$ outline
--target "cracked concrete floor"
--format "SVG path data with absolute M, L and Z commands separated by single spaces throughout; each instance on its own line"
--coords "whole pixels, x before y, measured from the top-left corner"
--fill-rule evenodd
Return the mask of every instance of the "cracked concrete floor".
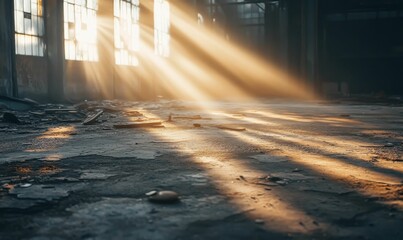
M 113 125 L 122 121 L 136 121 L 132 117 L 119 113 L 104 113 L 98 124 L 87 126 L 76 123 L 48 122 L 37 125 L 11 125 L 3 123 L 0 127 L 1 140 L 0 145 L 0 239 L 397 239 L 403 239 L 402 163 L 403 135 L 403 106 L 398 106 L 316 102 L 302 103 L 264 101 L 257 103 L 212 102 L 201 106 L 195 103 L 175 101 L 124 103 L 144 115 L 143 120 L 163 120 L 163 128 L 114 129 Z M 180 194 L 180 202 L 176 204 L 157 204 L 147 201 L 145 194 L 152 190 L 173 190 Z

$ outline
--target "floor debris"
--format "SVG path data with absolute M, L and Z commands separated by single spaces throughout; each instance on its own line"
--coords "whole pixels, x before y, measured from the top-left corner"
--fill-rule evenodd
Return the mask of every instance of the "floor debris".
M 217 128 L 225 130 L 236 131 L 246 131 L 246 128 L 234 126 L 223 125 L 219 125 L 218 127 L 217 125 Z
M 264 220 L 260 219 L 255 219 L 255 223 L 258 224 L 264 224 L 265 223 Z
M 401 122 L 403 107 L 391 107 L 377 106 L 376 112 L 372 111 L 372 106 L 340 104 L 292 103 L 263 102 L 258 104 L 240 103 L 216 103 L 223 115 L 187 103 L 185 108 L 170 108 L 178 103 L 165 100 L 156 103 L 112 101 L 86 101 L 72 108 L 72 104 L 42 104 L 25 111 L 0 110 L 0 118 L 3 112 L 13 112 L 23 124 L 11 124 L 0 121 L 0 217 L 0 239 L 45 239 L 50 237 L 60 239 L 204 239 L 334 239 L 401 239 L 402 200 L 402 163 L 394 160 L 402 159 L 403 142 Z M 150 122 L 163 129 L 120 130 L 113 126 L 136 123 L 135 128 Z M 176 116 L 215 116 L 207 123 L 200 119 L 177 119 L 169 124 L 165 121 L 172 112 Z M 83 126 L 83 119 L 101 110 L 105 111 L 96 124 Z M 220 125 L 246 129 L 241 134 L 217 129 Z M 338 117 L 330 117 L 354 112 L 354 122 Z M 49 111 L 45 113 L 45 109 L 66 109 L 61 111 Z M 205 128 L 197 130 L 193 124 L 199 124 Z M 385 143 L 393 143 L 395 147 L 385 147 Z M 254 213 L 246 212 L 251 206 L 255 209 Z M 166 189 L 176 192 L 167 194 Z
M 154 194 L 149 196 L 148 199 L 150 202 L 159 203 L 175 203 L 180 201 L 179 196 L 179 194 L 173 191 L 159 191 Z
M 104 111 L 102 110 L 97 112 L 92 115 L 88 116 L 87 119 L 86 119 L 81 123 L 84 125 L 90 125 L 95 124 L 98 118 L 102 115 Z
M 21 122 L 15 114 L 9 112 L 5 112 L 4 114 L 3 112 L 3 118 L 2 116 L 3 122 L 7 123 L 20 124 L 21 124 Z
M 31 187 L 27 188 L 16 188 L 10 189 L 9 193 L 12 195 L 16 195 L 18 199 L 40 199 L 44 200 L 49 201 L 60 199 L 69 195 L 69 189 L 61 188 L 44 188 L 43 189 L 44 185 L 32 185 Z
M 152 196 L 158 193 L 159 192 L 154 190 L 146 193 L 144 194 L 147 196 Z
M 199 115 L 195 115 L 193 116 L 175 116 L 172 118 L 177 119 L 182 119 L 195 120 L 199 120 L 204 119 Z
M 118 129 L 127 128 L 148 128 L 163 127 L 162 122 L 158 121 L 154 122 L 134 122 L 122 124 L 115 124 L 114 127 Z
M 250 158 L 258 160 L 259 162 L 268 163 L 274 163 L 285 162 L 289 160 L 284 157 L 280 156 L 269 155 L 265 154 L 260 154 L 258 155 L 250 156 Z
M 11 110 L 18 111 L 26 111 L 30 110 L 38 105 L 38 103 L 32 100 L 28 99 L 22 99 L 9 97 L 3 96 L 0 95 L 0 103 L 5 106 L 8 107 L 6 108 Z
M 24 183 L 26 184 L 20 184 L 19 187 L 23 188 L 27 188 L 32 186 L 32 184 L 28 183 Z

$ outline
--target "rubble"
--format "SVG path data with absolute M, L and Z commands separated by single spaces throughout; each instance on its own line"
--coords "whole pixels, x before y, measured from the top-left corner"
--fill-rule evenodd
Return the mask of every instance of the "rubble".
M 38 185 L 40 184 L 36 185 L 32 185 L 31 187 L 27 188 L 14 188 L 9 191 L 10 195 L 15 195 L 20 199 L 39 199 L 48 201 L 57 200 L 61 198 L 66 197 L 69 195 L 69 190 L 64 188 L 44 188 L 43 189 L 44 185 Z
M 3 96 L 0 95 L 0 104 L 10 110 L 19 111 L 27 111 L 32 109 L 38 106 L 38 103 L 30 99 L 22 99 L 9 97 Z
M 85 125 L 90 125 L 95 124 L 97 119 L 102 115 L 104 111 L 100 110 L 102 111 L 99 111 L 95 113 L 94 114 L 89 116 L 84 120 L 82 124 Z
M 4 114 L 3 112 L 3 122 L 7 123 L 20 124 L 21 124 L 21 122 L 15 114 L 9 112 L 5 112 Z
M 401 213 L 398 209 L 389 216 L 391 204 L 400 210 L 400 185 L 381 185 L 375 189 L 373 185 L 389 178 L 400 176 L 400 162 L 384 161 L 388 158 L 401 159 L 401 136 L 397 130 L 392 134 L 381 136 L 350 134 L 355 125 L 332 126 L 325 122 L 309 123 L 258 116 L 248 109 L 235 105 L 224 115 L 205 124 L 203 116 L 211 113 L 193 108 L 188 113 L 176 108 L 174 116 L 168 103 L 159 103 L 156 108 L 146 112 L 147 104 L 116 101 L 86 101 L 72 108 L 72 104 L 53 104 L 39 105 L 26 112 L 13 112 L 24 124 L 8 124 L 0 121 L 0 130 L 5 140 L 0 142 L 3 151 L 0 160 L 0 214 L 9 214 L 10 218 L 0 218 L 0 224 L 4 226 L 16 225 L 27 238 L 39 238 L 43 236 L 22 224 L 38 226 L 38 231 L 44 234 L 60 233 L 61 239 L 67 236 L 64 232 L 73 233 L 78 239 L 90 232 L 94 238 L 119 238 L 115 231 L 122 231 L 134 238 L 144 233 L 144 239 L 151 239 L 148 234 L 163 231 L 168 231 L 154 239 L 165 239 L 166 234 L 180 235 L 183 230 L 189 235 L 179 239 L 188 239 L 194 234 L 217 231 L 224 234 L 221 229 L 239 229 L 248 233 L 257 230 L 264 233 L 262 239 L 272 235 L 265 235 L 267 229 L 304 231 L 304 237 L 321 238 L 315 231 L 322 231 L 331 237 L 338 238 L 352 227 L 338 225 L 337 220 L 350 213 L 364 212 L 369 208 L 379 209 L 373 219 L 380 219 L 391 227 L 370 226 L 375 230 L 398 229 Z M 357 169 L 369 169 L 355 179 L 339 162 L 349 165 L 358 165 Z M 314 114 L 308 113 L 313 105 L 309 107 L 287 108 L 287 117 L 297 115 L 289 113 L 295 108 L 304 116 L 314 119 Z M 353 221 L 361 234 L 368 230 L 368 221 Z M 217 130 L 217 126 L 224 126 L 231 129 L 247 131 L 240 134 L 232 134 Z M 100 112 L 104 112 L 91 125 L 82 123 Z M 234 119 L 231 112 L 247 112 L 248 119 L 238 116 Z M 280 115 L 279 106 L 275 104 L 266 108 Z M 400 128 L 397 124 L 388 122 L 387 130 Z M 256 214 L 249 214 L 244 210 L 251 207 L 257 209 Z M 326 222 L 333 232 L 315 222 Z M 360 154 L 371 154 L 362 159 L 353 157 Z M 367 162 L 375 155 L 379 161 L 374 163 Z M 5 234 L 15 234 L 16 231 L 4 229 Z M 141 128 L 162 127 L 166 129 L 150 130 Z M 334 158 L 329 165 L 321 159 Z M 362 119 L 375 122 L 373 115 Z M 248 122 L 249 118 L 257 118 L 259 123 Z M 393 143 L 395 147 L 384 147 L 387 142 Z M 379 173 L 378 179 L 372 177 L 371 172 Z M 250 235 L 241 237 L 230 239 L 249 239 Z M 322 114 L 328 116 L 341 113 L 336 112 Z M 268 127 L 263 122 L 273 123 L 273 127 Z M 191 116 L 175 120 L 175 116 Z M 203 126 L 203 131 L 194 129 Z M 140 128 L 134 132 L 129 128 Z M 17 219 L 22 216 L 24 223 Z M 198 115 L 202 119 L 194 120 Z
M 153 122 L 130 122 L 122 124 L 116 124 L 114 126 L 113 124 L 114 128 L 120 129 L 125 128 L 149 128 L 164 127 L 161 121 L 157 121 Z

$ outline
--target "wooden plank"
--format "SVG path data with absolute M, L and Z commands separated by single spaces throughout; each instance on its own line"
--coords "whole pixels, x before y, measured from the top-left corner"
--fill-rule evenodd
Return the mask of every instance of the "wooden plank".
M 119 129 L 126 128 L 148 128 L 163 127 L 162 122 L 158 121 L 154 121 L 156 122 L 130 122 L 122 124 L 118 124 L 114 125 L 114 127 Z
M 97 119 L 103 114 L 103 111 L 102 110 L 94 114 L 89 116 L 84 120 L 82 124 L 85 125 L 90 125 L 95 124 Z

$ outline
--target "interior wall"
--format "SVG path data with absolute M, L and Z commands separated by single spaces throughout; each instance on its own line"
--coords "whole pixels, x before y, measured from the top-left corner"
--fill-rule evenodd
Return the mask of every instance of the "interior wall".
M 24 56 L 20 55 L 16 55 L 15 59 L 16 67 L 16 72 L 18 87 L 18 97 L 23 98 L 25 97 L 30 98 L 37 100 L 44 100 L 47 98 L 48 90 L 47 65 L 47 61 L 45 57 Z
M 16 95 L 16 87 L 13 79 L 14 77 L 13 62 L 14 50 L 13 43 L 12 12 L 12 0 L 4 0 L 0 2 L 0 95 L 11 96 Z
M 333 93 L 358 94 L 375 94 L 380 95 L 403 94 L 403 51 L 403 33 L 401 29 L 403 25 L 403 5 L 401 1 L 392 0 L 384 1 L 377 1 L 373 0 L 365 2 L 351 1 L 332 1 L 327 4 L 322 3 L 320 11 L 323 28 L 320 41 L 324 41 L 321 48 L 321 57 L 323 64 L 321 68 L 321 78 L 324 84 L 332 84 L 337 88 L 332 90 Z

